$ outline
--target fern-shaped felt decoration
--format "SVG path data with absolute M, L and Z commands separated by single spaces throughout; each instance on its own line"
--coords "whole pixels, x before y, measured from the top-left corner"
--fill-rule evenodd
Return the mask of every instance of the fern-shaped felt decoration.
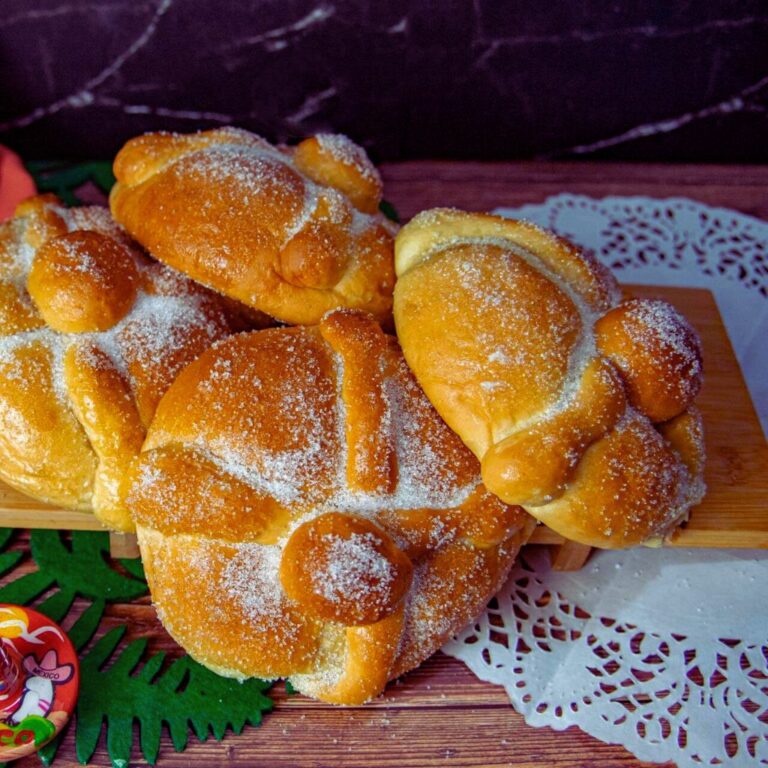
M 19 551 L 6 552 L 5 550 L 12 538 L 15 529 L 5 528 L 0 528 L 0 575 L 4 574 L 15 566 L 23 556 L 23 553 Z
M 154 765 L 159 751 L 162 724 L 166 722 L 175 749 L 182 752 L 187 744 L 190 724 L 199 740 L 205 740 L 211 732 L 217 740 L 222 740 L 228 727 L 238 734 L 248 722 L 254 726 L 261 722 L 262 713 L 271 709 L 272 701 L 264 695 L 270 684 L 259 680 L 237 681 L 220 677 L 185 656 L 174 661 L 164 672 L 160 672 L 166 654 L 159 653 L 148 658 L 137 674 L 133 675 L 146 649 L 146 640 L 137 640 L 128 644 L 108 669 L 102 669 L 114 653 L 125 631 L 125 627 L 117 627 L 102 637 L 81 661 L 81 692 L 77 707 L 76 746 L 78 759 L 85 764 L 93 755 L 104 721 L 107 725 L 107 748 L 113 766 L 127 766 L 130 757 L 134 722 L 138 722 L 141 751 L 149 764 Z
M 401 222 L 398 211 L 392 203 L 386 200 L 382 200 L 379 205 L 380 212 L 387 218 L 394 222 L 399 224 Z
M 78 759 L 86 763 L 94 752 L 102 727 L 106 726 L 108 751 L 114 767 L 128 766 L 133 738 L 133 722 L 138 723 L 141 751 L 148 762 L 153 765 L 158 754 L 163 723 L 167 725 L 175 750 L 182 751 L 187 745 L 190 726 L 201 741 L 210 734 L 220 741 L 229 727 L 238 734 L 247 723 L 259 724 L 263 713 L 271 709 L 273 703 L 264 693 L 271 684 L 256 679 L 241 683 L 216 675 L 185 656 L 171 662 L 163 672 L 164 652 L 148 657 L 134 675 L 145 653 L 147 640 L 136 640 L 117 650 L 127 627 L 114 627 L 82 654 L 98 629 L 107 602 L 126 602 L 147 593 L 140 560 L 119 560 L 123 572 L 117 571 L 108 557 L 109 545 L 107 533 L 73 532 L 69 545 L 61 532 L 34 530 L 30 537 L 30 550 L 40 570 L 23 575 L 0 588 L 0 602 L 28 604 L 50 589 L 52 593 L 35 608 L 60 623 L 78 595 L 92 601 L 67 633 L 81 656 L 80 694 L 76 712 L 75 740 Z M 0 573 L 6 573 L 18 563 L 24 553 L 4 551 L 12 540 L 12 529 L 0 529 Z M 37 753 L 44 764 L 51 765 L 66 730 Z
M 51 589 L 51 594 L 35 608 L 60 624 L 78 595 L 93 601 L 68 633 L 76 650 L 80 651 L 96 631 L 103 615 L 107 601 L 128 601 L 148 593 L 140 560 L 120 560 L 126 574 L 120 573 L 109 564 L 109 534 L 97 532 L 72 532 L 69 546 L 62 532 L 50 530 L 32 530 L 30 534 L 30 550 L 39 570 L 24 575 L 0 587 L 0 602 L 29 604 Z M 3 551 L 0 555 L 0 573 L 5 573 L 18 563 L 24 553 Z M 66 730 L 38 753 L 44 763 L 49 764 L 53 759 Z M 0 551 L 10 545 L 14 529 L 0 529 Z
M 102 161 L 96 161 L 73 164 L 61 162 L 39 161 L 26 163 L 27 169 L 34 178 L 37 187 L 40 192 L 53 192 L 66 204 L 72 206 L 78 205 L 83 202 L 78 196 L 77 190 L 88 182 L 93 182 L 99 189 L 108 194 L 115 181 L 110 162 Z
M 30 537 L 30 548 L 38 569 L 0 587 L 0 602 L 28 604 L 52 587 L 57 590 L 37 608 L 58 623 L 65 616 L 77 594 L 96 601 L 129 601 L 147 593 L 146 583 L 134 564 L 130 566 L 135 575 L 119 573 L 108 564 L 109 541 L 107 533 L 91 532 L 73 532 L 69 548 L 60 532 L 49 530 L 33 530 Z M 4 544 L 8 543 L 11 534 L 5 529 L 0 538 L 5 537 Z M 18 555 L 22 553 L 5 553 L 1 556 Z

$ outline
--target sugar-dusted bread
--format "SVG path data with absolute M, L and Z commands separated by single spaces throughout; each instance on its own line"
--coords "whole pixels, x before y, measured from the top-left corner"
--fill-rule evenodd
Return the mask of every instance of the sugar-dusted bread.
M 229 332 L 233 320 L 221 299 L 164 266 L 148 260 L 102 207 L 65 208 L 54 196 L 35 197 L 20 205 L 14 218 L 0 225 L 0 477 L 18 490 L 55 505 L 94 512 L 108 527 L 130 531 L 132 524 L 123 503 L 125 473 L 138 453 L 158 402 L 179 370 L 215 341 Z
M 593 258 L 566 241 L 525 222 L 438 208 L 420 214 L 401 230 L 396 241 L 395 322 L 404 355 L 434 407 L 481 461 L 485 486 L 509 504 L 517 504 L 567 538 L 599 547 L 623 547 L 655 539 L 668 533 L 702 497 L 704 453 L 700 415 L 692 405 L 701 383 L 701 358 L 699 338 L 683 317 L 664 301 L 622 300 L 615 279 Z
M 113 164 L 117 182 L 110 197 L 113 216 L 155 257 L 204 284 L 289 324 L 316 324 L 328 310 L 343 307 L 365 309 L 384 322 L 390 317 L 394 277 L 392 235 L 377 208 L 381 199 L 381 178 L 363 150 L 342 135 L 319 134 L 304 141 L 294 148 L 277 148 L 258 136 L 242 130 L 224 128 L 188 135 L 158 133 L 142 135 L 126 143 Z
M 414 380 L 396 343 L 366 314 L 343 310 L 328 314 L 318 326 L 272 329 L 230 337 L 218 343 L 183 371 L 158 406 L 128 500 L 136 524 L 145 570 L 159 617 L 172 636 L 198 661 L 227 677 L 288 677 L 299 690 L 322 700 L 344 704 L 361 703 L 380 693 L 387 681 L 418 665 L 450 636 L 478 614 L 503 581 L 534 521 L 519 508 L 506 506 L 482 487 L 477 461 L 434 411 Z

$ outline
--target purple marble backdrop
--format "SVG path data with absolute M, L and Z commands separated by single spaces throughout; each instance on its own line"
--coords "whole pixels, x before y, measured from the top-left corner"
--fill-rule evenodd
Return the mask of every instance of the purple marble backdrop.
M 400 0 L 1 0 L 0 5 L 0 140 L 31 158 L 112 156 L 126 138 L 151 129 L 188 131 L 227 123 L 247 127 L 275 140 L 291 141 L 317 130 L 343 131 L 367 146 L 377 160 L 422 157 L 481 158 L 584 157 L 692 161 L 768 161 L 768 4 L 763 0 L 694 0 L 687 2 L 614 0 L 523 0 L 519 2 Z

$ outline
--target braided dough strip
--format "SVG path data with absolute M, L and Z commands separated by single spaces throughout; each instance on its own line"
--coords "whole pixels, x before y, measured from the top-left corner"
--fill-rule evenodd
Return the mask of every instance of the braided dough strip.
M 381 197 L 381 179 L 363 150 L 344 136 L 321 134 L 307 139 L 294 148 L 279 148 L 244 130 L 222 128 L 189 135 L 154 133 L 134 138 L 122 148 L 113 165 L 117 182 L 109 198 L 113 215 L 153 256 L 206 285 L 289 324 L 316 324 L 328 310 L 343 307 L 366 309 L 383 322 L 390 320 L 394 279 L 392 237 L 384 218 L 377 212 Z

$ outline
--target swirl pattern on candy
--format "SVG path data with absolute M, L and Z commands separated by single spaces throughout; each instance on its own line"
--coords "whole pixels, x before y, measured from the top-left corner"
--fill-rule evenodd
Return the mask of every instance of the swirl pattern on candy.
M 258 136 L 236 128 L 222 128 L 189 135 L 151 133 L 128 141 L 116 158 L 114 168 L 118 182 L 111 192 L 112 214 L 153 256 L 206 285 L 289 324 L 316 324 L 328 310 L 347 307 L 369 311 L 381 322 L 390 320 L 394 277 L 392 237 L 388 223 L 377 213 L 382 191 L 380 176 L 363 150 L 343 135 L 321 134 L 307 139 L 294 148 L 277 148 Z
M 232 677 L 289 677 L 298 690 L 331 703 L 362 703 L 381 692 L 387 681 L 418 665 L 477 614 L 502 583 L 533 524 L 521 508 L 504 505 L 481 485 L 479 463 L 440 419 L 415 382 L 393 337 L 387 336 L 370 316 L 348 309 L 327 314 L 318 326 L 272 329 L 230 337 L 218 343 L 182 372 L 161 402 L 148 435 L 128 501 L 136 523 L 147 578 L 162 623 L 190 655 L 213 670 Z
M 94 512 L 108 527 L 131 531 L 133 526 L 124 504 L 125 479 L 143 441 L 158 401 L 180 369 L 216 340 L 230 332 L 237 319 L 224 300 L 159 264 L 151 262 L 102 207 L 65 208 L 53 195 L 43 195 L 20 204 L 14 218 L 0 226 L 0 477 L 18 490 L 55 505 Z
M 61 628 L 44 615 L 30 608 L 8 604 L 0 604 L 0 760 L 10 761 L 36 752 L 60 733 L 74 711 L 79 689 L 79 664 L 77 655 L 72 644 Z
M 568 242 L 529 223 L 440 208 L 418 215 L 399 232 L 396 242 L 395 322 L 405 357 L 434 407 L 481 461 L 484 484 L 507 503 L 517 504 L 567 538 L 597 547 L 621 547 L 650 542 L 669 533 L 703 496 L 704 451 L 701 418 L 693 403 L 701 385 L 702 365 L 699 338 L 684 318 L 664 301 L 622 300 L 615 278 L 596 260 Z

